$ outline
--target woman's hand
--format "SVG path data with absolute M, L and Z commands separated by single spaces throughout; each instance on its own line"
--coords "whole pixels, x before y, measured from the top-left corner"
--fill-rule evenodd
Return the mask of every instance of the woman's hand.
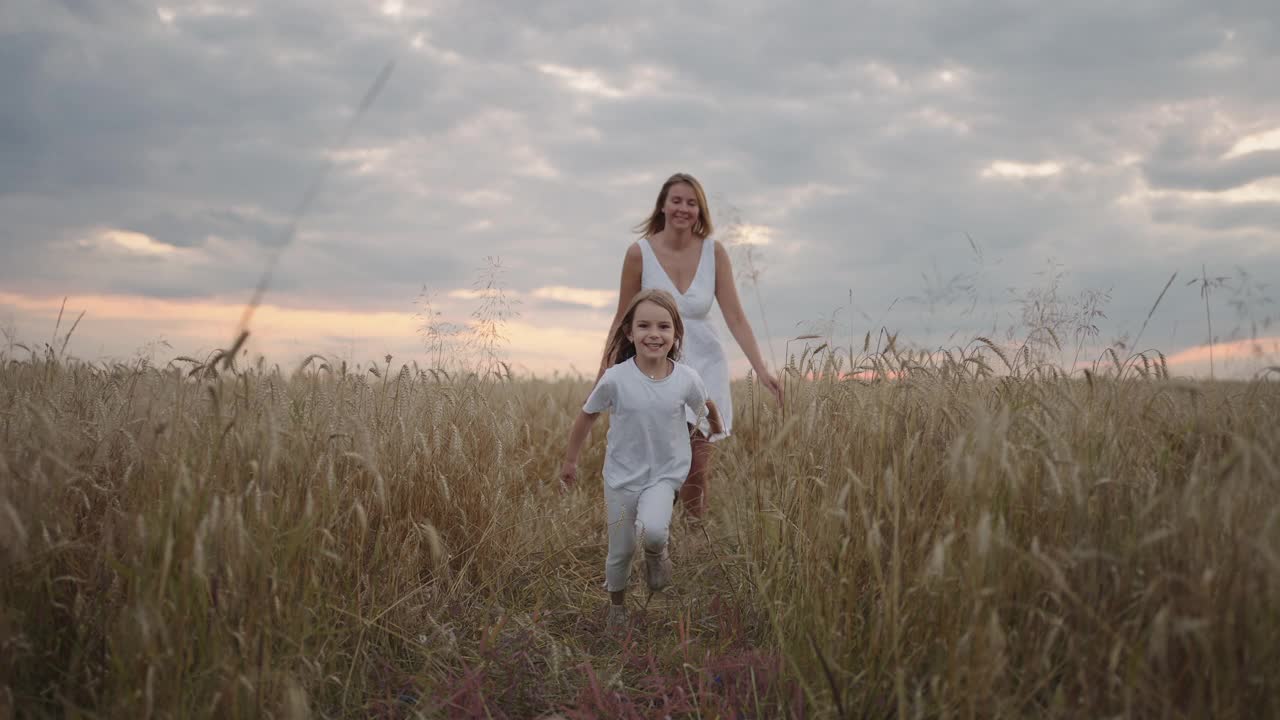
M 767 371 L 769 370 L 764 370 L 756 374 L 762 386 L 773 395 L 777 403 L 781 406 L 783 402 L 783 390 L 779 380 Z

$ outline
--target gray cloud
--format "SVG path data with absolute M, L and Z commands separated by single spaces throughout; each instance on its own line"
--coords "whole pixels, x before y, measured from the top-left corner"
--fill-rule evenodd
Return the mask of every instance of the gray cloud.
M 1153 256 L 1177 269 L 1207 263 L 1275 265 L 1277 205 L 1149 195 L 1150 190 L 1226 191 L 1277 176 L 1280 149 L 1222 158 L 1243 133 L 1264 131 L 1280 114 L 1280 97 L 1268 79 L 1280 75 L 1280 22 L 1269 2 L 1123 4 L 1095 2 L 1028 8 L 998 1 L 811 4 L 802 12 L 765 2 L 721 2 L 695 12 L 677 3 L 618 6 L 575 0 L 540 3 L 450 1 L 430 7 L 406 0 L 400 18 L 380 14 L 375 4 L 323 2 L 170 3 L 171 17 L 144 3 L 19 0 L 0 15 L 0 213 L 0 282 L 26 291 L 76 289 L 187 297 L 236 295 L 252 287 L 310 180 L 332 161 L 328 182 L 281 258 L 273 293 L 298 305 L 403 308 L 423 283 L 442 289 L 466 287 L 484 255 L 502 255 L 514 291 L 549 285 L 613 289 L 631 227 L 648 212 L 659 182 L 676 169 L 698 174 L 717 199 L 716 212 L 773 229 L 760 291 L 776 335 L 847 305 L 851 289 L 862 312 L 927 340 L 1011 316 L 1015 288 L 1032 286 L 1050 257 L 1064 264 L 1071 288 L 1111 287 L 1117 325 L 1146 313 Z M 105 228 L 137 231 L 189 254 L 147 257 L 116 253 L 80 242 Z M 397 70 L 342 152 L 334 154 L 339 133 L 379 68 L 393 57 Z M 983 175 L 996 161 L 1057 170 L 1042 177 Z M 527 310 L 560 314 L 568 308 L 538 303 Z
M 248 217 L 238 211 L 227 209 L 209 209 L 190 215 L 180 217 L 167 210 L 131 223 L 123 223 L 123 228 L 144 233 L 159 242 L 175 246 L 188 247 L 203 244 L 210 235 L 237 241 L 249 241 L 256 244 L 272 246 L 280 244 L 285 238 L 286 227 L 284 223 L 265 221 Z
M 1275 228 L 1280 227 L 1280 202 L 1243 202 L 1226 205 L 1212 205 L 1180 203 L 1175 201 L 1158 203 L 1153 209 L 1152 218 L 1157 222 L 1191 225 L 1208 230 L 1254 230 L 1266 234 L 1273 233 Z
M 1167 188 L 1218 191 L 1234 189 L 1262 179 L 1280 176 L 1280 150 L 1261 151 L 1226 159 L 1198 157 L 1190 153 L 1181 155 L 1189 149 L 1170 142 L 1173 148 L 1164 148 L 1154 162 L 1145 168 L 1146 177 L 1152 185 Z

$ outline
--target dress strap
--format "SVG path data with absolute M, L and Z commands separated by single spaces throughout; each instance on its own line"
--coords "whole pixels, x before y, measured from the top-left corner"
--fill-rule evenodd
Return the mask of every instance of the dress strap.
M 699 262 L 699 267 L 695 275 L 695 285 L 699 285 L 709 288 L 712 296 L 714 296 L 716 270 L 714 245 L 715 241 L 711 236 L 703 239 L 702 253 Z M 690 293 L 695 288 L 691 284 Z

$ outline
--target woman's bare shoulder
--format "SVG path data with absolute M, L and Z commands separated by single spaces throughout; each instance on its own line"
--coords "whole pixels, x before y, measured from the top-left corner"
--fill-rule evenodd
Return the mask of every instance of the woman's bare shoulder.
M 624 271 L 628 271 L 639 272 L 643 265 L 643 256 L 638 240 L 631 243 L 625 252 L 623 264 Z
M 726 247 L 723 242 L 715 238 L 709 238 L 714 244 L 714 250 L 717 260 L 722 260 L 729 261 L 729 255 Z

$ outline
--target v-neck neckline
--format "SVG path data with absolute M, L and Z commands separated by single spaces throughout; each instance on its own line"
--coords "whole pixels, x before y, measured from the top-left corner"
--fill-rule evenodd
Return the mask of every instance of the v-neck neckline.
M 670 274 L 663 265 L 661 260 L 653 246 L 650 238 L 644 238 L 658 267 L 664 275 L 675 292 L 682 297 L 686 296 L 696 283 L 701 269 L 705 248 L 706 238 L 701 239 L 702 245 L 699 250 L 698 257 L 698 261 L 693 276 L 690 281 L 688 286 L 684 291 L 680 291 L 676 285 Z

